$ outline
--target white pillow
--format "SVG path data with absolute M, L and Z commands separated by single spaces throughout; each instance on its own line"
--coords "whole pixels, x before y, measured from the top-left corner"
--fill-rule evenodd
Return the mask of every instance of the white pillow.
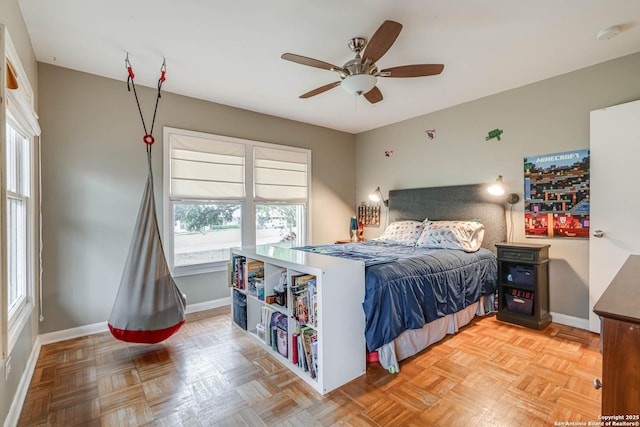
M 387 241 L 410 246 L 415 245 L 423 230 L 425 223 L 422 221 L 407 220 L 401 221 L 394 222 L 388 226 L 386 228 L 382 235 L 377 238 L 377 240 Z
M 482 223 L 473 221 L 426 221 L 424 228 L 416 243 L 416 247 L 455 249 L 460 249 L 469 252 L 474 252 L 480 249 L 484 235 L 485 226 Z

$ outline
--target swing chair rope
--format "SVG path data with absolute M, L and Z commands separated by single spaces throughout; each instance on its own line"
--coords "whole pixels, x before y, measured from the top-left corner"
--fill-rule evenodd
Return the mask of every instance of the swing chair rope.
M 148 132 L 134 82 L 135 75 L 132 68 L 128 52 L 125 59 L 125 67 L 128 73 L 127 86 L 128 91 L 134 90 L 133 91 L 140 116 L 144 132 L 143 141 L 147 147 L 147 152 L 151 153 L 151 146 L 155 141 L 153 135 L 153 130 L 157 113 L 160 97 L 161 99 L 161 91 L 162 85 L 166 79 L 166 59 L 163 58 L 163 62 L 161 68 L 161 76 L 158 81 L 157 88 L 157 93 L 154 111 L 151 126 Z

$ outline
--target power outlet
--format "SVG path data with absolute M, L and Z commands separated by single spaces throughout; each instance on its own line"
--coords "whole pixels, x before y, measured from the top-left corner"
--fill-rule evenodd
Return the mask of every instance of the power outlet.
M 7 381 L 11 370 L 11 361 L 12 359 L 10 355 L 6 360 L 5 363 L 5 370 L 4 368 L 5 373 L 4 378 L 5 376 L 5 381 Z

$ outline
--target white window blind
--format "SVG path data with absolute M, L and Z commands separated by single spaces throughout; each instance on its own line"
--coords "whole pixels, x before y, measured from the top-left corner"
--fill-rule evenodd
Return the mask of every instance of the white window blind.
M 266 200 L 288 202 L 306 202 L 308 197 L 308 154 L 303 152 L 259 146 L 254 146 L 254 191 L 257 202 Z
M 245 148 L 244 144 L 186 135 L 171 134 L 169 141 L 170 145 L 171 178 L 170 187 L 170 198 L 175 199 L 241 199 L 245 197 Z

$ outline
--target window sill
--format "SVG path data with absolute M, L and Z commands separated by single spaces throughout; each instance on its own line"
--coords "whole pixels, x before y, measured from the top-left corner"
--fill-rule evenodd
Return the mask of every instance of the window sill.
M 227 272 L 227 266 L 230 261 L 222 261 L 216 263 L 186 266 L 174 267 L 172 274 L 173 277 L 180 277 L 203 274 L 221 272 Z
M 22 332 L 24 328 L 27 324 L 33 311 L 34 307 L 31 302 L 26 302 L 23 306 L 18 313 L 15 314 L 10 325 L 8 333 L 8 345 L 7 354 L 10 354 L 13 348 Z

